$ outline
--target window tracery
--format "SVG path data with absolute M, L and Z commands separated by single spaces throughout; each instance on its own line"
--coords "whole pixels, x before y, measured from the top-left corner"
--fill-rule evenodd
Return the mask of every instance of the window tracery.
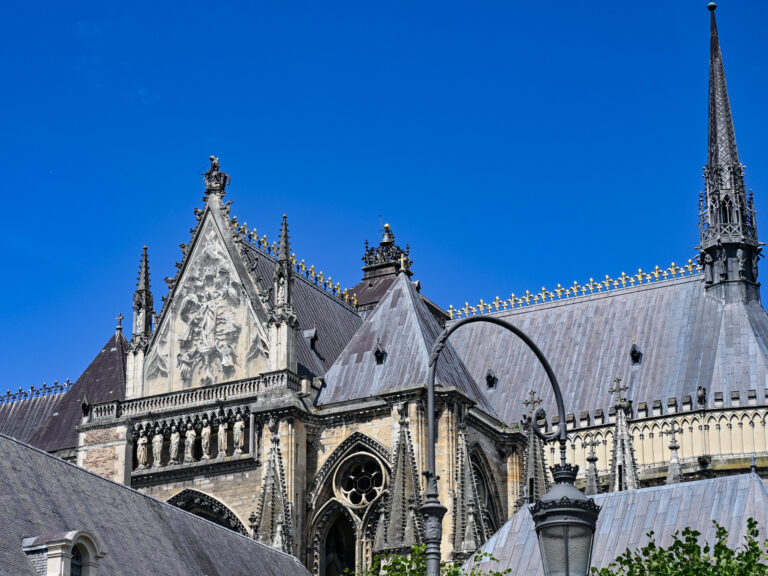
M 375 457 L 366 453 L 359 453 L 351 456 L 340 465 L 335 476 L 335 491 L 338 498 L 348 505 L 357 508 L 366 507 L 377 499 L 385 488 L 385 479 L 382 465 Z

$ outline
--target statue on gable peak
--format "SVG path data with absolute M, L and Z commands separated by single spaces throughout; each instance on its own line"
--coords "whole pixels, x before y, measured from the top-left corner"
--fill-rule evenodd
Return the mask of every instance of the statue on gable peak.
M 227 185 L 230 184 L 231 180 L 230 176 L 225 172 L 220 171 L 220 167 L 219 158 L 212 155 L 209 158 L 210 162 L 210 166 L 204 174 L 203 173 L 206 187 L 206 194 L 217 193 L 223 196 Z

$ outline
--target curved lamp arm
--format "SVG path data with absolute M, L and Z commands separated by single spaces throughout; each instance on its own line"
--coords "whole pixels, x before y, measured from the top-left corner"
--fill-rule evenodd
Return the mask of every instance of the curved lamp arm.
M 494 317 L 482 316 L 475 316 L 462 319 L 443 331 L 436 341 L 431 351 L 429 361 L 428 390 L 428 432 L 429 436 L 428 445 L 428 493 L 431 484 L 434 484 L 434 489 L 436 494 L 435 459 L 434 395 L 436 366 L 440 355 L 450 335 L 463 326 L 478 322 L 485 322 L 497 325 L 513 333 L 522 340 L 535 355 L 543 367 L 553 389 L 559 418 L 558 428 L 550 433 L 545 433 L 539 428 L 538 420 L 546 418 L 546 412 L 542 407 L 537 411 L 531 423 L 533 432 L 545 441 L 559 440 L 560 446 L 561 465 L 565 465 L 567 434 L 567 429 L 563 399 L 560 387 L 555 374 L 545 356 L 534 342 L 520 329 L 508 322 Z
M 435 378 L 438 359 L 450 335 L 464 325 L 476 322 L 488 322 L 506 328 L 520 338 L 533 352 L 544 368 L 554 392 L 559 416 L 558 429 L 548 434 L 542 433 L 537 420 L 546 418 L 546 412 L 540 408 L 532 420 L 532 431 L 545 441 L 559 440 L 560 444 L 561 465 L 565 468 L 565 462 L 567 435 L 564 406 L 561 391 L 555 375 L 544 355 L 526 334 L 511 324 L 495 317 L 473 316 L 458 321 L 449 328 L 445 329 L 437 339 L 430 353 L 427 396 L 428 457 L 427 469 L 424 473 L 427 479 L 425 503 L 420 508 L 425 517 L 424 534 L 427 576 L 439 576 L 441 559 L 440 546 L 442 535 L 442 520 L 447 509 L 439 503 L 435 459 Z

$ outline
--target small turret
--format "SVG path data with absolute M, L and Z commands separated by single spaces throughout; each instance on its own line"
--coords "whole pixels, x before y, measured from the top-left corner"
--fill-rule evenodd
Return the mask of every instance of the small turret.
M 411 270 L 413 262 L 410 258 L 410 248 L 407 244 L 404 249 L 395 243 L 395 234 L 389 224 L 384 224 L 381 240 L 377 246 L 369 246 L 368 240 L 365 241 L 365 250 L 362 258 L 363 264 L 363 276 L 361 281 L 348 291 L 353 295 L 356 308 L 364 315 L 372 311 L 400 273 L 405 273 L 409 278 L 413 274 Z

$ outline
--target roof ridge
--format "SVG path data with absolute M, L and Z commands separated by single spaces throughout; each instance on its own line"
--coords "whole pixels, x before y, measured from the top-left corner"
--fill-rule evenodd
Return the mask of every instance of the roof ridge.
M 540 292 L 533 294 L 527 289 L 524 296 L 518 298 L 513 292 L 508 299 L 503 300 L 496 296 L 495 300 L 488 303 L 481 299 L 477 305 L 471 307 L 467 301 L 463 307 L 457 308 L 450 305 L 446 312 L 451 320 L 469 316 L 482 315 L 519 308 L 528 308 L 549 302 L 565 300 L 573 300 L 599 293 L 615 292 L 641 285 L 656 284 L 681 278 L 699 275 L 703 270 L 701 264 L 688 259 L 688 263 L 683 266 L 678 266 L 673 262 L 665 270 L 657 266 L 648 274 L 640 268 L 636 274 L 629 276 L 622 272 L 618 278 L 614 279 L 607 275 L 602 281 L 596 282 L 591 277 L 588 283 L 581 285 L 575 280 L 570 288 L 563 288 L 560 283 L 555 290 L 550 291 L 543 287 Z
M 419 343 L 424 345 L 427 358 L 430 356 L 434 343 L 441 334 L 443 329 L 427 307 L 413 283 L 407 276 L 400 274 L 392 284 L 391 290 L 400 282 L 405 283 L 407 293 L 416 316 L 416 321 L 422 337 Z M 458 353 L 450 341 L 446 341 L 443 352 L 452 355 L 455 361 L 459 363 L 463 369 L 468 388 L 475 384 L 476 390 L 461 390 L 467 395 L 492 417 L 499 418 L 499 416 L 471 374 Z M 438 362 L 436 369 L 436 379 L 439 386 L 441 378 L 441 369 Z M 437 333 L 433 336 L 429 331 L 429 322 L 433 322 Z M 468 395 L 470 391 L 478 396 L 476 399 Z
M 298 563 L 298 559 L 292 555 L 266 545 L 259 541 L 215 523 L 211 521 L 149 495 L 124 484 L 98 474 L 88 469 L 65 460 L 43 450 L 0 432 L 0 439 L 7 440 L 36 452 L 57 462 L 73 468 L 79 471 L 90 475 L 128 491 L 136 494 L 174 510 L 187 515 L 199 521 L 205 522 L 219 529 L 224 530 L 229 534 L 231 534 L 283 555 L 288 556 Z
M 42 387 L 38 388 L 32 385 L 26 390 L 20 387 L 18 392 L 12 393 L 9 388 L 7 393 L 0 396 L 0 405 L 43 397 L 55 396 L 68 392 L 74 384 L 68 377 L 65 384 L 59 384 L 58 380 L 54 381 L 53 385 L 49 386 L 44 381 Z
M 322 270 L 317 274 L 314 265 L 307 266 L 304 259 L 299 262 L 294 251 L 290 256 L 290 261 L 296 275 L 293 277 L 302 279 L 306 283 L 314 287 L 339 303 L 345 304 L 347 308 L 356 312 L 355 307 L 357 299 L 355 294 L 350 294 L 348 288 L 342 289 L 340 282 L 333 284 L 331 275 L 325 276 Z M 235 230 L 241 237 L 245 245 L 268 257 L 272 261 L 277 262 L 275 255 L 278 249 L 278 244 L 275 240 L 270 245 L 266 234 L 258 238 L 256 226 L 252 231 L 247 231 L 247 222 L 240 226 L 234 216 L 230 221 Z

